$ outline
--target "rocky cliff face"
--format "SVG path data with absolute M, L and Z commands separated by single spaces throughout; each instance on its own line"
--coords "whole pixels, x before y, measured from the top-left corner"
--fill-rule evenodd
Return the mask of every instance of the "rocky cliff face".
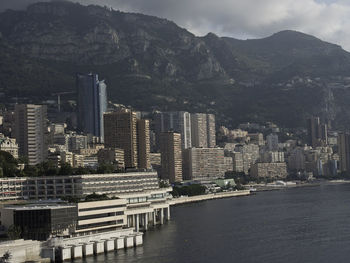
M 328 85 L 335 82 L 347 86 L 347 76 L 350 71 L 350 55 L 338 46 L 324 42 L 311 36 L 291 31 L 283 31 L 265 39 L 244 41 L 230 38 L 221 38 L 211 33 L 204 37 L 197 37 L 168 20 L 139 14 L 124 13 L 97 6 L 84 6 L 67 2 L 34 3 L 24 11 L 7 11 L 0 14 L 0 89 L 10 96 L 17 95 L 49 96 L 53 92 L 74 89 L 74 74 L 78 71 L 86 72 L 95 71 L 107 80 L 110 99 L 146 110 L 155 108 L 166 109 L 181 109 L 197 111 L 210 111 L 230 122 L 265 120 L 273 120 L 288 126 L 301 125 L 305 116 L 321 112 L 325 118 L 339 119 L 342 111 L 348 111 L 348 107 L 337 91 Z

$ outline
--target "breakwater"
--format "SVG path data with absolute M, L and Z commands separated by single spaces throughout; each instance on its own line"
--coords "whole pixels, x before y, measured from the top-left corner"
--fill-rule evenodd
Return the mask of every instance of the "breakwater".
M 202 195 L 188 197 L 184 197 L 174 198 L 169 202 L 171 206 L 188 203 L 204 201 L 209 200 L 219 199 L 226 198 L 243 196 L 247 196 L 251 194 L 249 190 L 243 190 L 239 191 L 223 192 L 210 194 Z

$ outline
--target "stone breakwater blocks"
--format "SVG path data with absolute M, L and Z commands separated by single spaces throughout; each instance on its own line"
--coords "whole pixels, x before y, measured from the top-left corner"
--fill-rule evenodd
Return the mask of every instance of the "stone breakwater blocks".
M 83 245 L 83 253 L 84 257 L 89 256 L 94 254 L 94 247 L 93 249 L 94 244 L 92 243 L 87 243 Z
M 115 249 L 115 245 L 114 240 L 105 240 L 104 243 L 104 249 L 107 253 L 109 251 L 113 251 Z
M 62 261 L 69 260 L 71 260 L 71 247 L 62 247 L 60 248 L 61 256 Z
M 82 258 L 83 254 L 83 249 L 82 245 L 74 245 L 74 247 L 73 245 L 71 249 L 72 255 L 72 259 Z
M 104 253 L 104 241 L 96 241 L 94 244 L 94 254 L 97 254 Z
M 124 247 L 124 237 L 119 237 L 114 240 L 115 244 L 115 249 L 123 249 Z
M 141 234 L 136 234 L 134 237 L 134 245 L 137 246 L 141 246 L 143 243 L 143 235 Z
M 124 247 L 126 248 L 135 246 L 134 245 L 134 236 L 132 235 L 128 236 L 125 236 L 124 239 Z

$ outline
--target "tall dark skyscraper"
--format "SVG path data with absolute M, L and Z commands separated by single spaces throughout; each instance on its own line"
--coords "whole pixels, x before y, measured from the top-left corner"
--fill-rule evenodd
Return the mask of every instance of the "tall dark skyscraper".
M 78 96 L 77 100 L 78 114 L 78 129 L 82 132 L 94 135 L 95 136 L 100 137 L 103 143 L 104 130 L 103 119 L 103 114 L 107 109 L 107 101 L 106 84 L 102 81 L 98 81 L 98 74 L 89 74 L 77 74 L 76 79 L 77 92 Z
M 159 150 L 160 145 L 160 133 L 165 132 L 172 131 L 181 134 L 182 149 L 186 149 L 192 147 L 191 136 L 191 114 L 183 111 L 177 112 L 163 112 L 156 114 L 155 120 L 156 145 Z
M 309 119 L 308 120 L 308 134 L 309 140 L 308 144 L 312 146 L 313 147 L 323 146 L 327 144 L 327 125 L 320 122 L 320 118 L 318 117 L 313 117 Z

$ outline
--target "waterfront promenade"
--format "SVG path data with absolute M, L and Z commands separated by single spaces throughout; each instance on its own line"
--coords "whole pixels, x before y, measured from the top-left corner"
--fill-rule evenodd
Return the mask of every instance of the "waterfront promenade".
M 174 198 L 171 200 L 169 202 L 171 206 L 188 203 L 204 201 L 209 200 L 219 199 L 226 198 L 244 196 L 250 195 L 250 191 L 248 190 L 243 190 L 239 191 L 223 192 L 210 194 L 202 195 L 188 197 L 184 197 Z

